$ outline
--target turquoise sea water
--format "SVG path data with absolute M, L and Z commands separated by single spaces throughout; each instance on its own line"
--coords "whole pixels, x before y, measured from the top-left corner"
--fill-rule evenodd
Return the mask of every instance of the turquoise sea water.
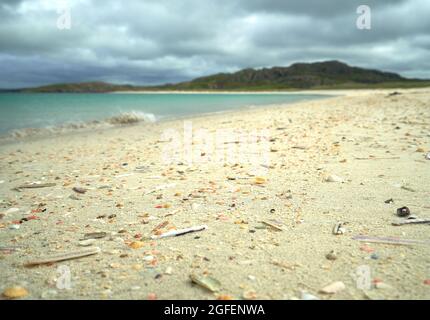
M 291 103 L 303 100 L 321 98 L 321 95 L 289 94 L 64 94 L 27 94 L 5 93 L 0 95 L 0 135 L 19 129 L 30 128 L 45 128 L 78 123 L 82 125 L 93 120 L 103 121 L 123 113 L 131 113 L 141 115 L 143 120 L 161 120 L 167 118 L 199 114 L 225 111 L 234 109 L 284 103 Z

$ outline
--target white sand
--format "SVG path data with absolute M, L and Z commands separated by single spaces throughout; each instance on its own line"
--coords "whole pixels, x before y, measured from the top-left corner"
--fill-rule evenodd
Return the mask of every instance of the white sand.
M 237 299 L 254 296 L 263 299 L 298 299 L 302 290 L 324 299 L 430 299 L 430 285 L 424 283 L 430 277 L 430 245 L 397 246 L 384 244 L 364 244 L 351 238 L 357 235 L 429 240 L 429 225 L 392 226 L 397 207 L 407 206 L 418 217 L 430 217 L 430 161 L 424 158 L 430 150 L 430 89 L 396 90 L 403 94 L 389 97 L 389 91 L 343 91 L 344 96 L 286 106 L 263 108 L 192 118 L 193 129 L 207 128 L 213 137 L 217 129 L 232 128 L 246 133 L 253 129 L 267 129 L 270 137 L 270 169 L 259 174 L 265 178 L 259 186 L 254 183 L 261 166 L 238 161 L 237 165 L 214 161 L 190 166 L 178 164 L 166 165 L 162 160 L 167 142 L 163 141 L 162 134 L 167 128 L 183 132 L 183 121 L 179 120 L 55 137 L 0 146 L 0 213 L 14 208 L 0 220 L 0 247 L 21 246 L 16 252 L 0 251 L 0 291 L 15 284 L 29 289 L 28 299 L 88 299 L 146 299 L 154 293 L 158 299 L 212 299 L 224 295 Z M 103 250 L 97 255 L 29 269 L 22 266 L 26 261 L 47 255 L 80 249 L 79 240 L 87 233 L 105 231 L 107 236 L 92 242 Z M 208 230 L 173 238 L 147 240 L 155 226 L 165 221 L 169 223 L 164 229 L 208 225 Z M 222 288 L 218 293 L 212 293 L 190 283 L 189 276 L 193 273 L 200 275 L 207 274 L 219 280 Z M 381 281 L 389 287 L 364 290 L 357 287 L 357 268 L 364 265 L 370 268 L 372 281 Z M 57 289 L 58 265 L 68 266 L 71 273 L 71 290 Z M 322 295 L 318 290 L 334 281 L 342 281 L 347 289 L 332 295 Z M 35 181 L 55 182 L 57 186 L 37 189 L 11 190 L 17 186 Z M 23 222 L 18 230 L 9 229 L 12 222 L 34 214 L 40 219 Z M 262 227 L 261 219 L 281 222 L 282 231 Z M 333 235 L 332 230 L 336 222 L 345 222 L 345 235 Z M 141 248 L 131 249 L 128 245 L 137 235 L 144 244 Z M 340 176 L 345 182 L 323 182 L 328 175 Z M 87 188 L 85 195 L 71 191 L 75 186 Z M 338 258 L 332 262 L 325 257 L 333 249 Z M 395 200 L 391 205 L 383 202 L 390 198 Z M 135 171 L 137 166 L 145 166 L 146 170 Z M 170 208 L 154 208 L 167 203 Z M 161 185 L 167 187 L 150 193 Z

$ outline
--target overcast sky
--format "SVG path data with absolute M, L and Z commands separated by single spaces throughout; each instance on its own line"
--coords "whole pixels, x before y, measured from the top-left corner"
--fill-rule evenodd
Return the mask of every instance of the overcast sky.
M 0 87 L 7 88 L 40 85 L 59 82 L 76 82 L 100 80 L 118 83 L 153 84 L 181 81 L 218 72 L 230 72 L 249 67 L 287 66 L 295 62 L 306 62 L 338 59 L 353 65 L 393 71 L 409 77 L 430 78 L 430 0 L 424 0 L 191 0 L 69 0 L 71 19 L 71 28 L 62 30 L 56 27 L 62 0 L 0 0 Z M 360 30 L 356 27 L 357 7 L 366 3 L 372 10 L 371 30 Z

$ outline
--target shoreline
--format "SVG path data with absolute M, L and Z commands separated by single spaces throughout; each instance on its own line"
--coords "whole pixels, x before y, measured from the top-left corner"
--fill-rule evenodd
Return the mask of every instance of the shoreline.
M 86 122 L 68 123 L 64 123 L 52 126 L 36 128 L 19 128 L 0 135 L 0 145 L 18 142 L 32 141 L 36 141 L 39 139 L 49 139 L 50 137 L 63 136 L 82 133 L 89 133 L 99 131 L 110 130 L 123 127 L 134 126 L 144 126 L 149 124 L 166 122 L 167 121 L 175 121 L 191 119 L 202 117 L 209 117 L 213 115 L 227 114 L 232 113 L 255 109 L 266 108 L 274 108 L 278 107 L 285 108 L 298 102 L 290 102 L 279 104 L 275 103 L 256 105 L 250 105 L 229 109 L 184 115 L 165 116 L 158 118 L 155 122 L 147 121 L 143 119 L 133 124 L 109 124 L 109 118 L 92 120 Z M 337 97 L 336 95 L 327 95 L 319 95 L 322 97 L 302 100 L 307 101 L 320 100 Z M 12 137 L 14 132 L 20 132 L 22 131 L 26 131 L 30 132 L 23 137 Z M 133 114 L 133 112 L 124 112 L 121 114 Z M 302 95 L 312 95 L 315 93 L 308 93 Z M 195 94 L 190 92 L 186 94 Z
M 86 122 L 70 123 L 66 123 L 55 126 L 36 128 L 20 128 L 0 135 L 0 146 L 17 143 L 22 143 L 28 141 L 36 141 L 40 139 L 45 140 L 54 137 L 68 136 L 76 134 L 89 134 L 92 132 L 97 132 L 132 126 L 144 126 L 152 123 L 145 121 L 140 121 L 136 124 L 112 125 L 106 122 L 109 119 L 93 120 Z M 209 91 L 205 92 L 199 91 L 168 91 L 162 92 L 152 91 L 130 92 L 126 91 L 122 92 L 100 93 L 101 94 L 164 94 L 168 95 L 173 94 L 200 94 L 204 95 L 209 94 L 236 94 L 253 95 L 264 94 L 307 95 L 321 95 L 321 98 L 313 99 L 308 101 L 321 100 L 339 97 L 361 96 L 371 94 L 388 94 L 394 92 L 420 92 L 428 90 L 429 88 L 400 89 L 360 89 L 354 90 L 350 89 L 338 90 L 320 90 L 287 91 L 281 92 L 272 91 L 260 92 L 256 91 L 252 92 L 245 92 L 225 91 L 213 92 Z M 235 113 L 252 109 L 275 108 L 286 108 L 298 102 L 292 102 L 290 103 L 278 104 L 274 103 L 265 105 L 250 105 L 234 109 L 228 109 L 221 111 L 175 116 L 168 116 L 157 119 L 156 123 L 161 123 L 167 121 L 171 121 L 193 119 L 201 117 L 209 117 L 213 115 Z M 25 137 L 12 137 L 13 131 L 28 131 L 30 134 L 24 133 Z M 67 128 L 68 126 L 73 127 L 74 125 L 78 127 L 77 129 L 73 128 Z

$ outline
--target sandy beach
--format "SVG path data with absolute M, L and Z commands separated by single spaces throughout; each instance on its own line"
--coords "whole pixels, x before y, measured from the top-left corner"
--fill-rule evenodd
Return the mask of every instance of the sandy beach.
M 13 286 L 25 288 L 23 299 L 388 299 L 430 299 L 430 240 L 428 223 L 392 224 L 415 220 L 396 216 L 396 209 L 407 206 L 414 219 L 430 219 L 430 159 L 425 158 L 430 151 L 430 89 L 394 90 L 351 90 L 331 93 L 339 96 L 283 106 L 273 106 L 88 132 L 56 136 L 30 141 L 25 140 L 0 145 L 0 293 Z M 242 133 L 257 132 L 256 142 L 264 147 L 262 154 L 255 156 L 254 150 L 242 147 L 240 138 L 223 142 L 238 156 L 235 161 L 220 161 L 208 151 L 196 150 L 200 138 L 193 136 L 191 144 L 173 145 L 168 133 L 177 132 L 186 141 L 184 127 L 190 124 L 194 133 L 204 128 L 208 136 L 215 139 L 217 130 L 231 130 Z M 53 255 L 90 250 L 97 246 L 101 251 L 88 256 L 29 267 L 24 265 Z M 165 232 L 206 225 L 207 229 L 173 237 L 155 239 Z M 332 293 L 322 288 L 339 281 Z M 177 158 L 166 164 L 166 152 Z M 187 150 L 188 146 L 194 152 L 190 164 Z M 358 236 L 374 237 L 372 241 Z

